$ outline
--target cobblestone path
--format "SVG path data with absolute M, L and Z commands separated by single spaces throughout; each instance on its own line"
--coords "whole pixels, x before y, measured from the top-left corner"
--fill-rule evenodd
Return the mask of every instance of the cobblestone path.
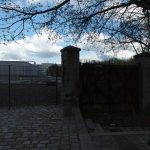
M 35 107 L 31 107 L 13 108 L 10 110 L 2 108 L 0 108 L 0 150 L 34 150 L 79 150 L 81 149 L 75 119 L 73 118 L 68 119 L 64 118 L 63 117 L 63 108 L 59 106 L 37 106 Z

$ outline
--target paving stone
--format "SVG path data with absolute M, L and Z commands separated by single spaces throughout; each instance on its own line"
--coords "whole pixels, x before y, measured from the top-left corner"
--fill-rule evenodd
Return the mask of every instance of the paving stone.
M 24 141 L 23 144 L 24 144 L 27 145 L 25 144 L 30 144 L 30 141 Z
M 3 109 L 0 108 L 0 120 L 2 120 L 0 123 L 0 150 L 2 149 L 3 150 L 7 149 L 12 150 L 18 149 L 25 150 L 29 149 L 32 150 L 40 150 L 40 149 L 44 150 L 48 149 L 53 150 L 60 150 L 62 149 L 69 150 L 71 144 L 79 148 L 80 148 L 78 133 L 78 129 L 77 129 L 75 120 L 72 118 L 64 118 L 63 115 L 63 107 L 57 107 L 53 105 L 49 106 L 21 107 L 23 108 L 12 107 L 11 110 Z
M 7 145 L 2 148 L 4 149 L 8 149 L 6 150 L 11 149 L 11 146 L 7 146 Z
M 71 149 L 69 150 L 80 150 L 80 147 L 71 147 Z
M 0 142 L 0 146 L 4 146 L 7 145 L 7 142 Z
M 41 144 L 47 144 L 51 141 L 46 140 L 44 141 L 40 141 Z
M 38 144 L 37 147 L 41 148 L 46 147 L 46 144 Z

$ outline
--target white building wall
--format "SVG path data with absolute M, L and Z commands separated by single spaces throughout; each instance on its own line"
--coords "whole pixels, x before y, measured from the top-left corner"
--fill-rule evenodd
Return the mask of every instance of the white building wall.
M 40 70 L 40 68 L 34 64 L 31 64 L 27 62 L 19 61 L 0 61 L 0 76 L 8 76 L 9 74 L 9 65 L 10 67 L 10 72 L 11 76 L 39 76 L 43 73 Z

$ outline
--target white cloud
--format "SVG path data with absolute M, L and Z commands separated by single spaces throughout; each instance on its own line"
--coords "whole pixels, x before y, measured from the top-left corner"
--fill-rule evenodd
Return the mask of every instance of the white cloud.
M 119 15 L 114 17 L 117 17 L 113 19 L 118 19 L 123 16 L 121 15 L 124 14 L 123 18 L 125 22 L 126 21 L 130 21 L 131 19 L 135 20 L 133 19 L 141 19 L 139 18 L 144 17 L 143 9 L 139 7 L 138 7 L 135 5 L 130 5 L 132 6 L 128 6 L 127 10 L 126 8 L 122 8 L 118 14 Z
M 53 43 L 47 39 L 49 34 L 44 31 L 46 30 L 42 30 L 41 35 L 42 36 L 34 35 L 30 37 L 29 36 L 24 39 L 18 40 L 16 44 L 16 42 L 9 43 L 6 47 L 5 45 L 0 45 L 0 60 L 14 60 L 31 61 L 35 61 L 38 63 L 45 62 L 49 62 L 60 63 L 61 58 L 60 57 L 60 51 L 66 44 L 64 39 L 62 37 L 62 40 L 57 40 L 56 43 Z M 81 48 L 80 59 L 83 60 L 105 60 L 115 56 L 122 59 L 126 59 L 131 57 L 135 54 L 132 50 L 128 49 L 118 49 L 116 53 L 115 54 L 110 50 L 110 46 L 102 43 L 90 44 L 90 43 L 87 39 L 88 36 L 85 34 L 81 40 L 82 42 L 77 44 L 76 46 L 80 48 Z M 99 40 L 103 40 L 108 37 L 102 34 L 101 35 L 97 35 L 97 39 Z M 135 43 L 135 47 L 138 49 L 139 45 Z M 53 34 L 50 34 L 51 36 L 57 34 L 53 32 Z M 90 50 L 88 51 L 82 51 L 84 50 Z M 49 30 L 46 31 L 49 32 Z
M 118 50 L 117 57 L 117 58 L 122 59 L 128 59 L 134 56 L 136 54 L 132 51 L 126 50 L 120 50 L 119 52 Z
M 42 3 L 47 3 L 54 4 L 62 2 L 64 0 L 27 0 L 25 1 L 29 4 L 39 3 L 37 2 Z
M 43 0 L 27 0 L 27 3 L 31 4 L 29 3 L 35 3 L 45 1 Z
M 116 57 L 120 59 L 128 59 L 134 56 L 135 54 L 135 52 L 132 47 L 128 47 L 123 49 L 123 48 L 118 45 L 118 48 L 117 45 L 115 51 L 112 51 L 111 46 L 109 42 L 107 42 L 107 45 L 103 43 L 104 39 L 106 39 L 109 37 L 103 34 L 97 35 L 99 34 L 94 35 L 91 39 L 92 39 L 92 41 L 88 40 L 88 36 L 86 33 L 81 39 L 81 43 L 80 41 L 77 45 L 77 47 L 79 47 L 83 50 L 88 50 L 88 54 L 86 51 L 82 57 L 81 55 L 81 59 L 96 60 L 101 60 L 99 61 L 110 59 L 108 58 Z M 141 46 L 137 43 L 134 43 L 135 48 L 137 49 Z M 102 41 L 101 43 L 99 42 Z M 91 42 L 93 43 L 90 43 Z
M 98 56 L 97 56 L 96 52 L 92 51 L 81 51 L 80 54 L 80 60 L 84 61 L 85 60 L 99 60 Z
M 24 40 L 18 40 L 16 44 L 16 42 L 8 43 L 8 45 L 0 45 L 0 60 L 32 60 L 34 59 L 35 61 L 39 59 L 47 60 L 53 57 L 60 55 L 60 51 L 62 48 L 63 47 L 59 45 L 59 40 L 54 44 L 48 40 L 48 36 L 44 31 L 41 36 L 35 35 L 34 35 L 30 37 L 26 37 L 26 39 Z

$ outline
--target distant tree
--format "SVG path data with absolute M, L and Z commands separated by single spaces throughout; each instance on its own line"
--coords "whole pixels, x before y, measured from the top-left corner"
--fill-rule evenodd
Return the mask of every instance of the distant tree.
M 91 61 L 89 60 L 88 62 L 88 60 L 84 62 L 81 62 L 81 64 L 109 64 L 120 65 L 124 65 L 133 64 L 134 60 L 134 58 L 126 59 L 121 59 L 114 57 L 111 58 L 106 60 L 98 61 L 93 60 Z M 137 57 L 139 56 L 137 55 L 136 55 Z
M 150 48 L 150 0 L 66 0 L 48 1 L 44 3 L 39 1 L 40 2 L 26 3 L 31 0 L 22 1 L 17 0 L 17 4 L 12 0 L 2 0 L 0 3 L 0 42 L 4 44 L 13 40 L 17 41 L 18 39 L 23 38 L 31 32 L 39 33 L 43 28 L 50 29 L 50 31 L 55 31 L 56 35 L 52 32 L 49 33 L 49 39 L 54 39 L 64 37 L 70 37 L 72 41 L 76 41 L 82 39 L 83 35 L 86 35 L 88 42 L 98 44 L 102 43 L 107 45 L 108 43 L 111 44 L 111 49 L 114 50 L 119 46 L 125 49 L 132 46 L 137 53 L 140 51 L 145 51 L 149 52 Z M 137 49 L 136 44 L 140 45 L 141 49 Z M 105 36 L 103 38 L 99 38 L 101 34 Z
M 117 58 L 113 57 L 115 58 L 108 59 L 110 60 L 102 61 L 102 63 L 111 64 L 122 65 L 124 65 L 127 64 L 125 65 L 132 64 L 134 60 L 133 58 L 127 59 L 121 59 Z
M 50 66 L 49 66 L 47 70 L 48 71 L 46 71 L 48 76 L 57 76 L 55 75 L 60 76 L 61 76 L 62 73 L 60 72 L 62 71 L 61 66 L 56 65 L 58 64 L 54 64 Z

